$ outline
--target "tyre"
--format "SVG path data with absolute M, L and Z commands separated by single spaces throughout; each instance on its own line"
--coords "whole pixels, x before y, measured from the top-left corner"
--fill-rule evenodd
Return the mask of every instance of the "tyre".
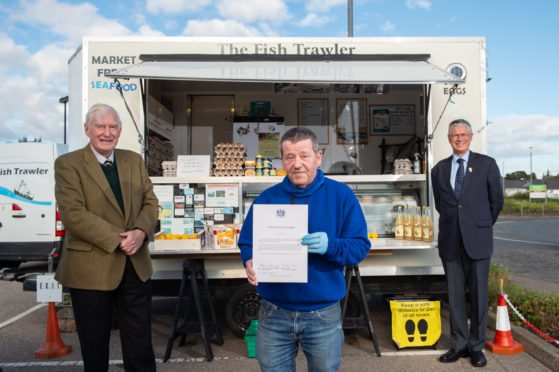
M 245 284 L 236 291 L 227 302 L 226 311 L 226 320 L 229 327 L 235 335 L 241 338 L 243 337 L 252 320 L 257 319 L 261 300 L 261 298 L 256 291 L 255 287 L 249 284 Z
M 18 261 L 0 261 L 0 269 L 5 268 L 17 268 L 20 264 L 20 262 Z

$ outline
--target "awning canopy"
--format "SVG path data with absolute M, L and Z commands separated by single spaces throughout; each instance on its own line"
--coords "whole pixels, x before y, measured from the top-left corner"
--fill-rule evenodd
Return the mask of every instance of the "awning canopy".
M 177 55 L 165 56 L 141 56 L 142 63 L 105 75 L 114 78 L 131 78 L 169 80 L 233 82 L 282 83 L 347 84 L 417 84 L 446 83 L 450 84 L 463 83 L 461 79 L 430 64 L 425 56 L 382 56 L 348 56 L 344 59 L 318 59 L 293 57 L 272 59 L 222 58 L 225 56 L 204 56 L 204 58 Z

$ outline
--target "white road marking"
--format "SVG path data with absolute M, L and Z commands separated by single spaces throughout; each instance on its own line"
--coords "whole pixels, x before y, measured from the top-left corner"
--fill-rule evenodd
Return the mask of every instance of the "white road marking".
M 0 323 L 0 329 L 16 321 L 33 312 L 39 309 L 48 305 L 48 303 L 40 303 L 31 308 L 24 312 L 19 314 L 8 320 L 2 323 Z
M 496 239 L 508 241 L 523 243 L 537 244 L 544 245 L 548 245 L 555 246 L 559 245 L 559 243 L 551 243 L 543 242 L 529 241 L 513 239 L 498 237 L 499 236 L 494 236 L 494 239 Z
M 48 361 L 26 362 L 0 363 L 0 367 L 20 368 L 29 367 L 48 367 L 71 366 L 83 366 L 83 362 L 81 361 Z M 440 355 L 444 354 L 447 350 L 411 350 L 407 351 L 401 351 L 381 352 L 382 356 L 400 357 L 401 356 L 427 356 Z M 166 363 L 193 363 L 206 362 L 206 359 L 202 357 L 178 358 L 169 359 Z M 246 360 L 252 358 L 244 357 L 219 357 L 217 356 L 213 359 L 217 361 L 238 360 Z M 123 365 L 123 360 L 110 360 L 108 365 Z M 163 359 L 156 359 L 156 363 L 161 364 L 163 363 Z

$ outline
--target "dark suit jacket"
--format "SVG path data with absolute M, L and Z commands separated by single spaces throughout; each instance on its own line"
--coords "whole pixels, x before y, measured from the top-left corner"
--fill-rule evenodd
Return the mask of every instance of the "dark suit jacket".
M 431 176 L 436 210 L 440 216 L 439 221 L 438 244 L 440 257 L 445 260 L 452 260 L 457 258 L 461 236 L 467 255 L 473 259 L 480 259 L 489 258 L 493 251 L 493 225 L 496 221 L 504 203 L 499 170 L 494 159 L 486 155 L 470 152 L 460 200 L 457 199 L 450 183 L 450 176 L 452 156 L 439 162 L 432 170 Z
M 142 159 L 138 154 L 125 150 L 115 150 L 115 158 L 123 200 L 125 213 L 123 214 L 104 173 L 88 144 L 82 149 L 60 156 L 55 163 L 55 193 L 61 219 L 67 231 L 60 260 L 55 277 L 62 284 L 71 288 L 101 290 L 113 290 L 119 285 L 124 271 L 126 256 L 119 248 L 121 238 L 118 234 L 138 227 L 151 237 L 158 218 L 158 202 Z M 143 282 L 151 278 L 152 268 L 147 239 L 142 248 L 135 254 L 130 257 L 137 274 Z

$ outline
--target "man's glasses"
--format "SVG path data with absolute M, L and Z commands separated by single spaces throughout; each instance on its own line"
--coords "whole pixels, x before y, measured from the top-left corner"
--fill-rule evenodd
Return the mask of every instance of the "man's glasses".
M 461 138 L 466 138 L 471 136 L 473 134 L 467 133 L 465 134 L 455 134 L 449 135 L 449 137 L 454 139 Z

